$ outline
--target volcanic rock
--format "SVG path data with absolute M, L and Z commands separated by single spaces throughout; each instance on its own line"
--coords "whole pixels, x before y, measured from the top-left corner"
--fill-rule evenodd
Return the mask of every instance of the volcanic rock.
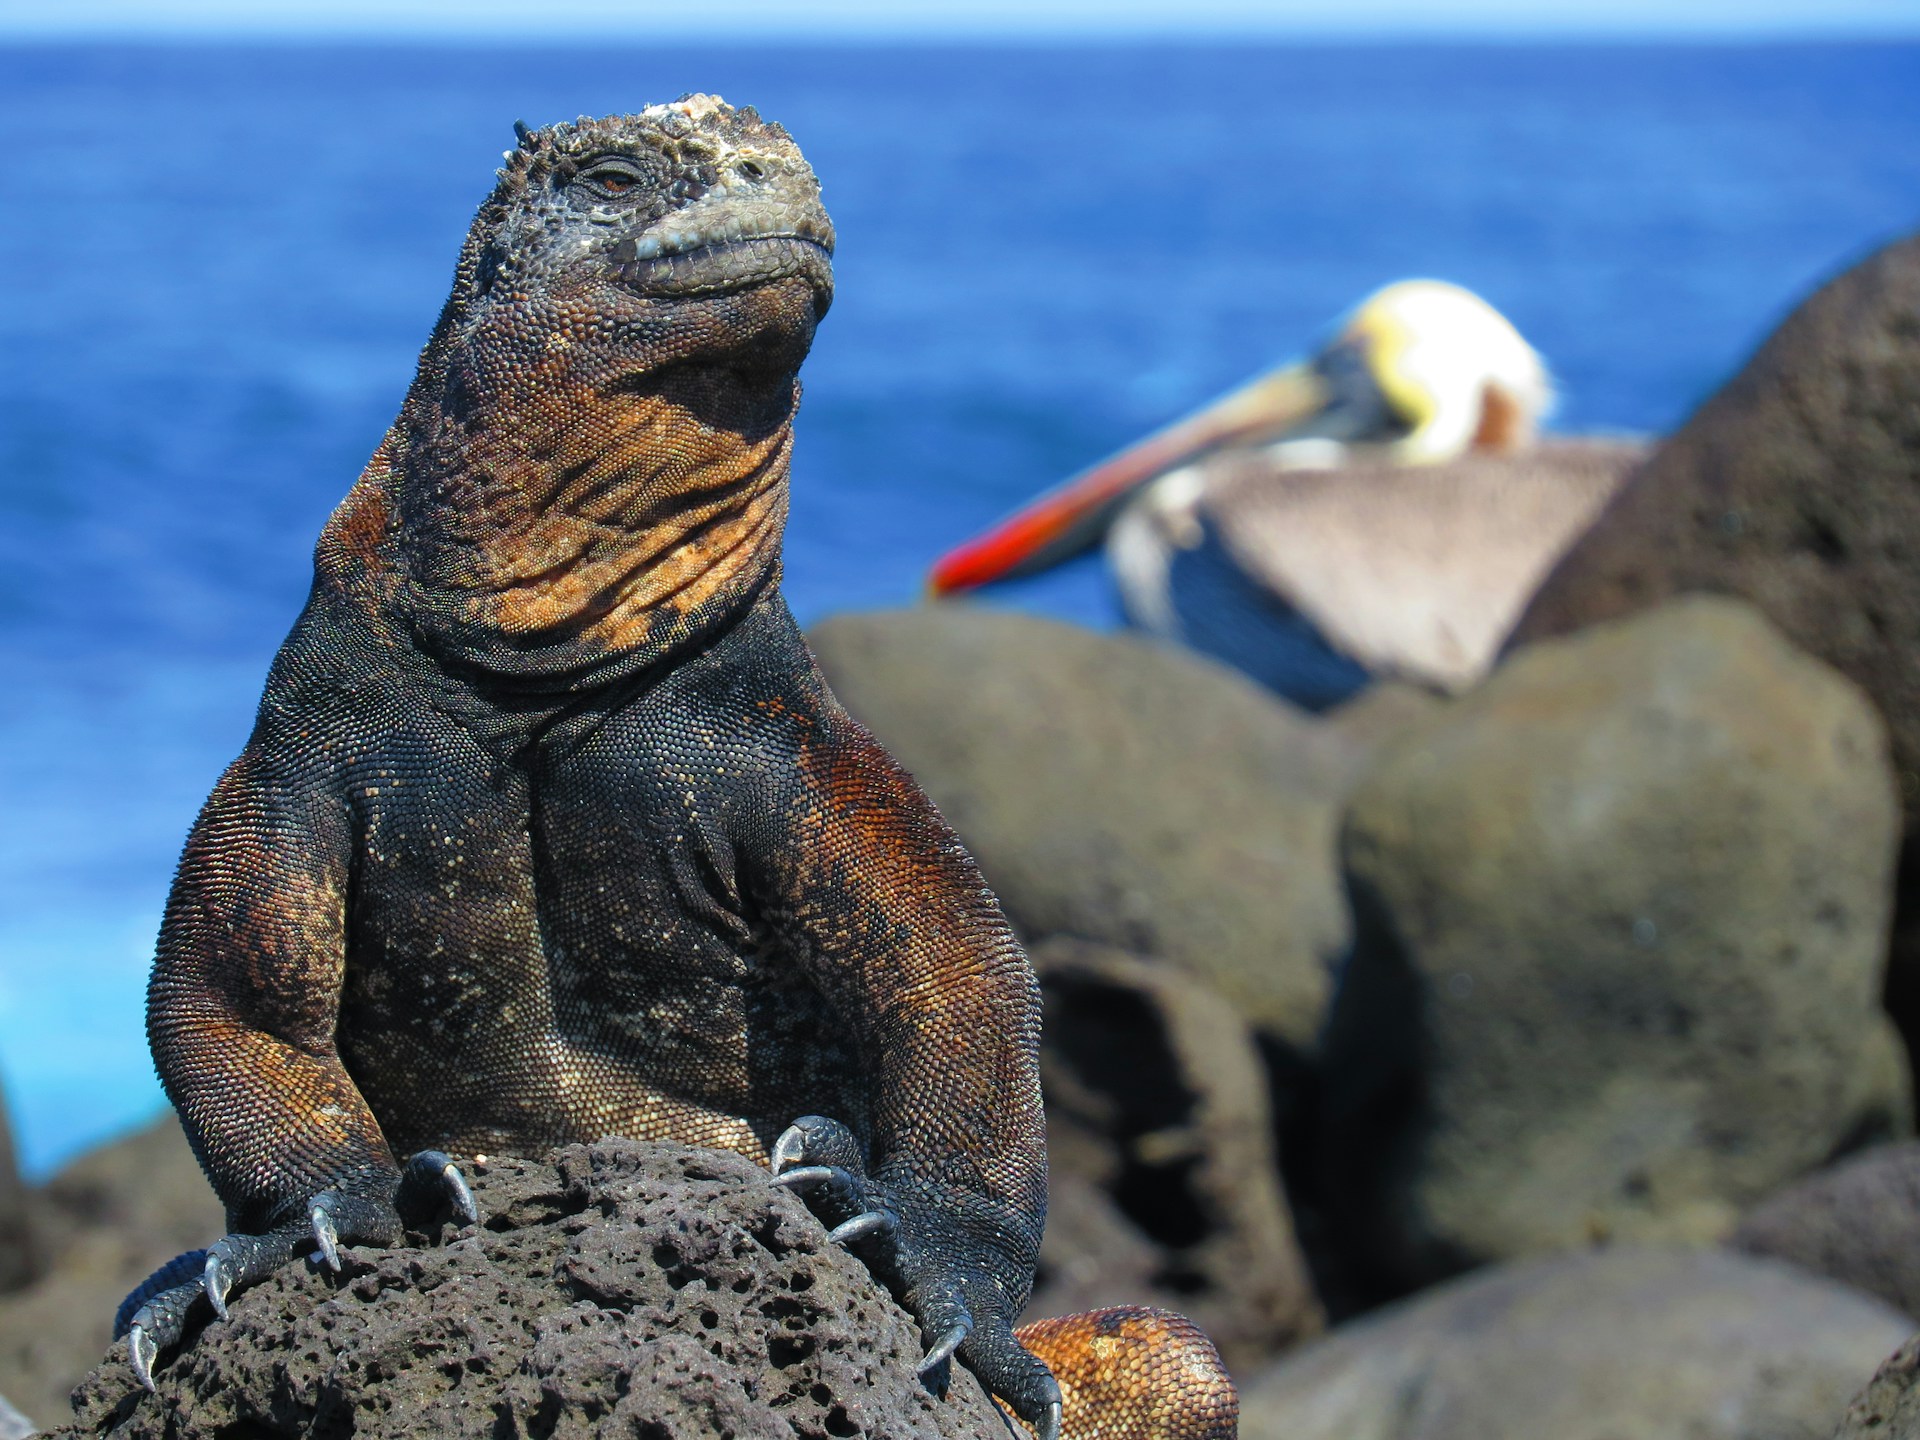
M 1242 1440 L 1708 1440 L 1827 1440 L 1849 1397 L 1908 1333 L 1910 1322 L 1865 1296 L 1772 1262 L 1715 1251 L 1625 1248 L 1512 1264 L 1460 1280 L 1333 1332 L 1242 1386 Z
M 814 628 L 809 639 L 836 694 L 918 780 L 967 844 L 1017 927 L 1030 939 L 1067 934 L 1165 960 L 1203 978 L 1255 1025 L 1299 1052 L 1310 1048 L 1323 1018 L 1332 964 L 1350 934 L 1334 863 L 1335 809 L 1358 764 L 1352 747 L 1242 676 L 1202 658 L 1126 635 L 1100 634 L 1059 622 L 960 605 L 837 616 Z
M 1920 1322 L 1920 1142 L 1877 1147 L 1807 1178 L 1764 1201 L 1744 1218 L 1729 1243 L 1740 1249 L 1784 1260 L 1871 1293 Z
M 1193 977 L 1105 947 L 1057 937 L 1034 951 L 1046 1007 L 1041 1068 L 1048 1109 L 1051 1203 L 1036 1292 L 1023 1320 L 1113 1305 L 1152 1304 L 1183 1312 L 1202 1326 L 1232 1370 L 1241 1373 L 1321 1327 L 1323 1318 L 1296 1240 L 1276 1161 L 1266 1076 L 1249 1029 L 1232 1008 Z
M 1371 1266 L 1378 1293 L 1390 1295 L 1489 1261 L 1616 1239 L 1715 1241 L 1747 1206 L 1841 1151 L 1905 1132 L 1910 1106 L 1904 1061 L 1878 1002 L 1898 815 L 1880 726 L 1870 704 L 1841 677 L 1787 645 L 1755 612 L 1732 601 L 1696 596 L 1645 617 L 1533 647 L 1386 753 L 1354 796 L 1343 844 L 1358 929 L 1354 954 L 1329 1022 L 1320 1190 L 1341 1199 L 1342 1249 Z
M 1914 1336 L 1883 1364 L 1864 1390 L 1850 1404 L 1833 1440 L 1910 1440 L 1920 1433 L 1920 1336 Z
M 76 1394 L 76 1424 L 60 1434 L 177 1440 L 286 1437 L 579 1437 L 596 1434 L 647 1435 L 655 1440 L 854 1435 L 1004 1437 L 1006 1427 L 970 1373 L 955 1368 L 949 1397 L 937 1400 L 918 1382 L 919 1328 L 791 1195 L 746 1158 L 676 1145 L 613 1140 L 563 1148 L 547 1163 L 497 1159 L 471 1177 L 484 1221 L 427 1246 L 352 1250 L 339 1277 L 309 1263 L 292 1264 L 233 1301 L 231 1322 L 208 1324 L 157 1370 L 158 1394 L 140 1390 L 117 1343 Z

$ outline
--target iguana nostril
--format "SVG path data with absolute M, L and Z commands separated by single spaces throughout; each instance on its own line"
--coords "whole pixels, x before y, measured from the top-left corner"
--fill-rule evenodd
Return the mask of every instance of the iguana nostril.
M 735 169 L 737 174 L 749 181 L 759 181 L 765 177 L 765 169 L 756 162 L 751 160 L 742 160 L 736 164 Z

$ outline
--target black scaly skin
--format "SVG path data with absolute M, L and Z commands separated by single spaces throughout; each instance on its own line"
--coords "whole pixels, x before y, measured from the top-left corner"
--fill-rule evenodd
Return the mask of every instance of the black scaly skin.
M 207 1253 L 205 1286 L 159 1271 L 130 1317 L 132 1358 L 142 1376 L 206 1306 L 313 1248 L 396 1243 L 406 1223 L 441 1206 L 471 1213 L 453 1156 L 524 1154 L 611 1134 L 713 1145 L 767 1159 L 797 1116 L 834 1120 L 780 1146 L 783 1168 L 827 1171 L 809 1197 L 919 1315 L 935 1360 L 949 1347 L 1024 1418 L 1056 1429 L 1060 1388 L 1010 1331 L 1029 1290 L 1044 1217 L 1043 1125 L 1036 1065 L 1039 1006 L 1031 970 L 974 865 L 922 793 L 830 696 L 776 588 L 797 370 L 831 295 L 831 232 L 812 173 L 782 129 L 697 95 L 635 115 L 524 132 L 467 238 L 450 297 L 397 423 L 319 540 L 312 596 L 273 666 L 252 738 L 214 791 L 188 841 L 166 913 L 149 998 L 149 1032 L 159 1071 L 234 1230 Z

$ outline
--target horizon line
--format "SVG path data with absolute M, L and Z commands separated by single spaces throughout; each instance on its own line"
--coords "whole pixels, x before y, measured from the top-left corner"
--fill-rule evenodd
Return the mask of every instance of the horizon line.
M 604 42 L 750 42 L 770 45 L 872 43 L 1057 43 L 1096 44 L 1249 42 L 1375 45 L 1399 43 L 1561 43 L 1770 45 L 1795 43 L 1906 44 L 1920 41 L 1919 13 L 1910 24 L 1787 20 L 1749 25 L 1597 23 L 1592 20 L 1549 23 L 1232 23 L 995 24 L 933 21 L 908 25 L 833 21 L 788 27 L 770 23 L 589 24 L 560 35 L 525 24 L 410 22 L 401 18 L 372 23 L 191 21 L 169 24 L 109 21 L 20 25 L 0 16 L 0 45 L 23 43 L 174 42 L 183 43 L 275 42 L 420 43 L 489 46 L 509 43 L 561 50 Z

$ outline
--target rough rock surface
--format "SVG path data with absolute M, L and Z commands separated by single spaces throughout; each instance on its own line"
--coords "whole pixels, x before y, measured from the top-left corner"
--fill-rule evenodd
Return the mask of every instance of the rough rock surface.
M 0 1392 L 43 1427 L 61 1423 L 70 1413 L 68 1396 L 110 1344 L 112 1318 L 122 1298 L 160 1263 L 187 1249 L 206 1244 L 225 1231 L 223 1212 L 170 1111 L 148 1126 L 79 1157 L 32 1193 L 33 1214 L 48 1268 L 28 1287 L 0 1298 Z
M 1715 1251 L 1626 1248 L 1506 1266 L 1461 1280 L 1336 1331 L 1242 1387 L 1242 1440 L 1774 1440 L 1827 1440 L 1848 1399 L 1907 1334 L 1910 1322 L 1867 1297 L 1772 1262 Z
M 1055 621 L 961 605 L 835 616 L 808 637 L 835 692 L 917 778 L 974 854 L 1014 922 L 1030 939 L 1065 933 L 1167 960 L 1203 977 L 1255 1024 L 1301 1052 L 1310 1048 L 1324 1015 L 1330 968 L 1350 933 L 1333 862 L 1334 811 L 1357 763 L 1350 746 L 1243 677 L 1196 656 L 1124 635 L 1100 634 Z
M 1267 1081 L 1250 1031 L 1231 1007 L 1192 977 L 1105 947 L 1057 937 L 1034 951 L 1046 1006 L 1041 1072 L 1048 1105 L 1051 1205 L 1037 1291 L 1022 1319 L 1029 1320 L 1111 1305 L 1150 1303 L 1183 1312 L 1202 1326 L 1232 1370 L 1240 1374 L 1321 1327 L 1323 1318 L 1295 1237 L 1276 1162 Z
M 1513 634 L 1516 645 L 1647 608 L 1683 591 L 1714 591 L 1747 598 L 1795 643 L 1841 670 L 1869 693 L 1887 717 L 1910 816 L 1920 801 L 1920 590 L 1912 582 L 1920 553 L 1920 235 L 1889 246 L 1820 289 L 1792 313 L 1736 376 L 1663 445 L 1545 581 Z
M 1851 684 L 1788 645 L 1748 607 L 1700 596 L 1636 619 L 1533 648 L 1387 752 L 1354 796 L 1343 843 L 1357 926 L 1355 953 L 1329 1022 L 1322 1190 L 1343 1199 L 1344 1250 L 1371 1263 L 1379 1293 L 1396 1294 L 1478 1263 L 1611 1239 L 1712 1241 L 1726 1235 L 1744 1208 L 1839 1152 L 1904 1132 L 1910 1104 L 1904 1062 L 1879 1000 L 1897 816 L 1881 727 Z
M 1784 1260 L 1871 1293 L 1920 1322 L 1920 1142 L 1877 1147 L 1803 1180 L 1760 1204 L 1742 1220 L 1730 1243 L 1743 1250 Z
M 558 1150 L 551 1164 L 498 1160 L 472 1179 L 484 1222 L 427 1247 L 352 1251 L 341 1277 L 297 1263 L 233 1302 L 231 1323 L 208 1325 L 158 1371 L 158 1395 L 139 1390 L 118 1343 L 76 1395 L 77 1424 L 63 1434 L 175 1440 L 362 1436 L 575 1437 L 601 1433 L 669 1437 L 1005 1436 L 1005 1426 L 971 1375 L 956 1369 L 947 1400 L 926 1393 L 913 1372 L 920 1353 L 918 1329 L 792 1195 L 745 1158 L 679 1146 L 613 1140 Z
M 1920 1336 L 1914 1336 L 1885 1362 L 1866 1387 L 1849 1406 L 1833 1440 L 1911 1440 L 1920 1434 Z

